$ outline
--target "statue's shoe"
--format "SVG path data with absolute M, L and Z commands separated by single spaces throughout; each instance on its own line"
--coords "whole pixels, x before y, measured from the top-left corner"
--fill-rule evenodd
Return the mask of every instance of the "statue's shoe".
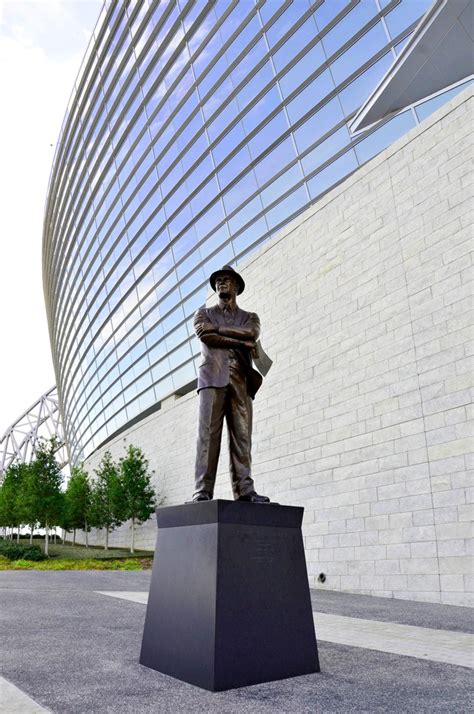
M 253 491 L 243 496 L 241 496 L 236 500 L 254 503 L 270 503 L 270 498 L 262 495 L 257 494 L 255 491 Z
M 213 499 L 212 498 L 208 493 L 204 492 L 199 492 L 192 497 L 192 502 L 208 501 Z

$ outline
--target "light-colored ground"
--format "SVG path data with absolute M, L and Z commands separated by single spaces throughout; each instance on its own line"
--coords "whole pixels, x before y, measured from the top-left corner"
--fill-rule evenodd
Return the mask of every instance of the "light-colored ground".
M 421 627 L 327 614 L 314 612 L 315 627 L 318 640 L 424 659 L 466 667 L 474 667 L 474 635 L 460 632 L 452 632 Z M 148 592 L 103 591 L 98 593 L 142 604 L 148 604 Z

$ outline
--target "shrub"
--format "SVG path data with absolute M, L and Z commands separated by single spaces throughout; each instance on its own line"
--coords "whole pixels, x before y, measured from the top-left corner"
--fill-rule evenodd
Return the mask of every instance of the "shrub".
M 41 561 L 45 559 L 45 556 L 39 546 L 35 545 L 26 545 L 8 541 L 0 541 L 0 554 L 10 560 L 18 560 L 20 559 L 32 561 Z

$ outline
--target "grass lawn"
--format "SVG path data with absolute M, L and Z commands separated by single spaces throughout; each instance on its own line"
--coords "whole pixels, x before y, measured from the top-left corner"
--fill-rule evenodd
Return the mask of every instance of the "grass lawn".
M 112 560 L 86 559 L 51 558 L 47 560 L 38 562 L 23 560 L 12 561 L 0 555 L 0 571 L 3 570 L 139 570 L 150 569 L 152 564 L 152 558 L 124 558 Z
M 131 570 L 151 569 L 153 560 L 153 551 L 136 551 L 132 556 L 128 549 L 110 548 L 105 551 L 103 547 L 93 546 L 86 547 L 81 545 L 55 544 L 50 541 L 49 546 L 49 556 L 47 560 L 38 562 L 23 560 L 12 561 L 0 555 L 0 570 L 23 570 L 27 569 L 46 570 Z M 34 539 L 32 544 L 39 545 L 44 552 L 44 540 Z M 29 545 L 29 538 L 21 538 L 20 543 Z

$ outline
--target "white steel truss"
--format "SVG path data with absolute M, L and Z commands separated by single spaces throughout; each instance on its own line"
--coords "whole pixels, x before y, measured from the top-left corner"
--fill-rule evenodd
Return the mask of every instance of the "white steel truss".
M 58 439 L 59 447 L 57 453 L 57 458 L 61 467 L 65 466 L 69 460 L 64 440 L 63 429 L 59 406 L 57 387 L 53 386 L 50 390 L 45 393 L 18 419 L 8 428 L 0 440 L 0 479 L 8 467 L 14 463 L 28 463 L 32 460 L 38 440 L 43 438 L 47 440 L 54 436 Z

